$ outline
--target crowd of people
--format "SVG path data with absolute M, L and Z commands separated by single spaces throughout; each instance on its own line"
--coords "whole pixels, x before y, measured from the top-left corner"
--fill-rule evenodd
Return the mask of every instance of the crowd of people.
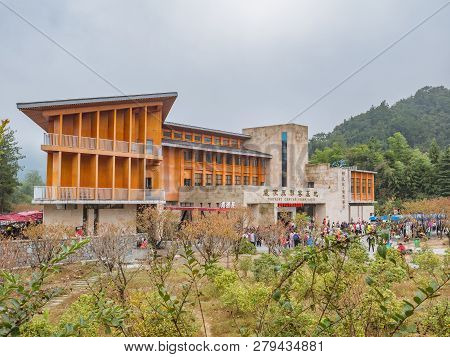
M 385 245 L 389 248 L 393 247 L 399 250 L 403 254 L 411 253 L 412 249 L 407 247 L 406 243 L 413 241 L 415 250 L 420 248 L 420 242 L 428 240 L 433 234 L 441 239 L 449 234 L 448 227 L 445 226 L 442 220 L 431 219 L 421 221 L 408 219 L 397 222 L 370 221 L 360 220 L 353 222 L 335 222 L 330 220 L 324 219 L 319 226 L 312 219 L 304 227 L 297 227 L 294 222 L 290 221 L 285 222 L 285 231 L 280 235 L 279 240 L 281 246 L 286 249 L 295 247 L 299 245 L 306 246 L 322 246 L 324 241 L 325 236 L 334 236 L 337 241 L 345 240 L 350 236 L 354 236 L 359 237 L 367 242 L 368 252 L 374 252 L 376 246 L 381 244 Z M 251 227 L 244 233 L 243 237 L 256 246 L 261 246 L 263 240 L 261 236 L 259 227 Z

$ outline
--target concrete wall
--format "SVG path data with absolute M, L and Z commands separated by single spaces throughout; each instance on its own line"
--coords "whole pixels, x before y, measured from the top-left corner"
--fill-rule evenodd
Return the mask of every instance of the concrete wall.
M 45 224 L 62 224 L 74 227 L 81 226 L 83 223 L 83 210 L 82 205 L 77 205 L 76 210 L 74 205 L 67 205 L 68 209 L 57 209 L 57 205 L 44 205 L 43 222 Z
M 350 220 L 354 221 L 355 222 L 359 220 L 363 220 L 368 221 L 370 216 L 370 215 L 374 213 L 374 206 L 369 204 L 370 205 L 366 205 L 360 204 L 362 205 L 351 205 L 349 208 L 350 216 Z
M 76 210 L 74 205 L 67 205 L 68 209 L 57 209 L 57 205 L 44 205 L 44 213 L 43 222 L 46 224 L 62 224 L 74 227 L 81 226 L 83 225 L 83 205 L 77 205 Z M 99 224 L 106 223 L 124 225 L 136 225 L 136 205 L 124 205 L 124 208 L 99 209 Z M 87 223 L 88 227 L 93 227 L 93 220 L 94 218 L 93 209 L 88 209 L 88 221 Z
M 248 149 L 260 151 L 266 153 L 271 154 L 272 158 L 266 168 L 266 185 L 276 187 L 282 187 L 282 182 L 281 177 L 282 173 L 281 148 L 281 140 L 282 132 L 287 132 L 287 157 L 288 161 L 287 166 L 287 187 L 298 187 L 305 186 L 305 166 L 308 161 L 308 127 L 295 124 L 278 125 L 243 129 L 243 133 L 251 136 L 251 139 L 244 142 L 244 147 Z
M 99 209 L 99 224 L 105 223 L 112 224 L 127 225 L 136 226 L 136 205 L 124 205 L 123 208 Z

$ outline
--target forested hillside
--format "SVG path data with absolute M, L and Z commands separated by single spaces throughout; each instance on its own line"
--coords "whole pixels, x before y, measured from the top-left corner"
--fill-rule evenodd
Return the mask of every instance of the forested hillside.
M 377 201 L 384 203 L 394 200 L 406 200 L 450 195 L 450 91 L 443 87 L 426 87 L 419 90 L 414 96 L 400 101 L 390 108 L 384 101 L 377 107 L 373 107 L 367 112 L 351 118 L 335 128 L 331 133 L 315 135 L 310 142 L 310 162 L 315 163 L 338 163 L 348 165 L 355 165 L 362 169 L 377 171 L 375 183 Z
M 450 142 L 450 89 L 442 87 L 425 87 L 417 91 L 415 95 L 399 101 L 390 107 L 384 100 L 379 106 L 371 108 L 366 112 L 350 118 L 334 128 L 332 132 L 327 134 L 321 133 L 314 135 L 310 142 L 310 156 L 317 149 L 322 149 L 335 143 L 342 145 L 367 143 L 371 138 L 378 139 L 383 148 L 387 148 L 387 138 L 398 132 L 404 136 L 411 147 L 427 151 L 434 137 L 441 148 L 448 146 Z

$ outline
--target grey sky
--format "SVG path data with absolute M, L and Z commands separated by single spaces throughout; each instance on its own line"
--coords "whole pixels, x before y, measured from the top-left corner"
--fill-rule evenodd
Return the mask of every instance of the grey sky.
M 13 7 L 30 21 L 88 64 L 127 94 L 177 91 L 179 96 L 168 118 L 172 121 L 233 131 L 248 127 L 286 122 L 337 83 L 446 2 L 446 0 L 409 1 L 294 1 L 282 0 L 146 1 L 46 0 L 42 1 L 2 0 Z M 43 133 L 35 124 L 16 109 L 17 102 L 114 95 L 118 93 L 0 5 L 0 41 L 2 52 L 0 59 L 0 118 L 10 118 L 26 158 L 23 162 L 27 169 L 43 169 L 45 155 L 39 151 Z M 321 131 L 328 131 L 349 116 L 358 114 L 385 99 L 390 103 L 411 95 L 418 89 L 426 85 L 450 87 L 450 5 L 439 14 L 298 119 L 296 123 L 308 125 L 310 136 Z

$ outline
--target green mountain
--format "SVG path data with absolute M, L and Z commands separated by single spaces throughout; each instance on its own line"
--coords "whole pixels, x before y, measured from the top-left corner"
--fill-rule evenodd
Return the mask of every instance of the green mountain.
M 345 120 L 330 133 L 321 133 L 314 135 L 310 141 L 310 156 L 318 149 L 329 147 L 336 143 L 346 147 L 366 143 L 372 138 L 377 139 L 383 147 L 388 147 L 387 138 L 398 132 L 404 136 L 411 147 L 427 151 L 434 137 L 440 147 L 445 148 L 450 144 L 450 90 L 442 86 L 438 87 L 427 86 L 417 91 L 413 96 L 399 101 L 390 107 L 384 100 L 379 106 L 372 107 L 366 112 Z

